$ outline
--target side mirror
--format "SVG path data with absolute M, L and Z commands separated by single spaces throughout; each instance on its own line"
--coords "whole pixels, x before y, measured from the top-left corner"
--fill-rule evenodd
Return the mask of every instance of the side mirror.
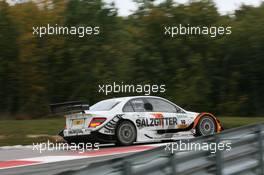
M 152 104 L 148 103 L 145 103 L 144 106 L 145 110 L 148 111 L 153 111 L 153 108 Z

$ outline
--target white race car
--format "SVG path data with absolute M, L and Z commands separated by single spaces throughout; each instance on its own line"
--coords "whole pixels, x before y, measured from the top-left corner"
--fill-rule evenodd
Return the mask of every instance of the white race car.
M 60 134 L 66 141 L 71 143 L 82 142 L 90 142 L 113 143 L 121 145 L 130 145 L 136 142 L 153 142 L 165 140 L 176 140 L 190 138 L 203 135 L 209 135 L 221 132 L 222 128 L 220 122 L 216 117 L 209 113 L 199 113 L 187 111 L 173 103 L 163 98 L 154 96 L 134 96 L 130 97 L 125 97 L 109 99 L 101 101 L 91 106 L 88 110 L 72 112 L 65 115 L 66 119 L 66 125 L 64 130 Z

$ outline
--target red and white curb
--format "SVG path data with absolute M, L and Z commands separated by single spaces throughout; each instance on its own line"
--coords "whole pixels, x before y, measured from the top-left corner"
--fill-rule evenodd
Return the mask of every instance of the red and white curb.
M 0 170 L 5 169 L 20 167 L 35 165 L 58 162 L 71 160 L 82 159 L 92 157 L 107 156 L 121 154 L 137 152 L 153 149 L 156 147 L 163 145 L 161 144 L 155 144 L 153 145 L 139 145 L 124 147 L 107 148 L 80 153 L 78 152 L 67 152 L 67 155 L 53 156 L 44 156 L 29 158 L 13 160 L 4 161 L 0 161 Z

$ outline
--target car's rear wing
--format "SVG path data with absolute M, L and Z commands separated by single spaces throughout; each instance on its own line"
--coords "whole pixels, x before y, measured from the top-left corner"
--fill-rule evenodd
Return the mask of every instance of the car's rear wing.
M 72 102 L 67 102 L 51 104 L 50 105 L 51 112 L 54 114 L 62 114 L 66 115 L 69 114 L 78 113 L 82 112 L 86 110 L 89 110 L 89 105 L 85 103 L 82 101 L 70 101 Z

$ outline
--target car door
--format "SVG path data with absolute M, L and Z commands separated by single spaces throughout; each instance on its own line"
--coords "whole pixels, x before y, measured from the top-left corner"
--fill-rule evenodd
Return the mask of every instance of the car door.
M 177 122 L 176 111 L 177 113 L 176 107 L 169 103 L 163 100 L 157 98 L 153 98 L 141 97 L 143 98 L 138 98 L 130 100 L 131 105 L 134 111 L 133 117 L 132 115 L 130 119 L 134 119 L 136 127 L 137 127 L 138 131 L 139 140 L 143 141 L 152 139 L 153 140 L 159 140 L 165 138 L 169 137 L 168 138 L 172 137 L 172 134 L 166 134 L 166 130 L 170 129 L 172 126 L 172 128 L 176 128 Z M 163 135 L 157 132 L 160 131 L 162 130 L 164 131 Z M 125 106 L 126 110 L 130 108 L 132 108 L 128 106 Z
M 146 103 L 147 103 L 151 104 L 153 109 L 151 113 L 150 112 L 150 117 L 154 117 L 156 121 L 157 119 L 159 123 L 160 124 L 155 127 L 155 131 L 154 133 L 159 139 L 169 137 L 171 137 L 171 134 L 166 134 L 166 130 L 171 128 L 175 128 L 175 127 L 177 124 L 176 112 L 176 108 L 174 106 L 167 102 L 161 99 L 155 98 L 146 98 Z M 164 131 L 163 133 L 158 131 Z
M 147 135 L 151 134 L 149 133 L 150 129 L 149 126 L 148 122 L 149 124 L 148 118 L 149 120 L 148 112 L 145 110 L 144 105 L 145 103 L 143 99 L 141 98 L 136 98 L 128 101 L 124 106 L 123 110 L 124 114 L 124 118 L 134 122 L 135 125 L 137 130 L 137 141 L 147 141 L 152 138 Z
M 159 98 L 153 98 L 149 97 L 151 98 L 146 98 L 146 102 L 151 104 L 153 108 L 152 112 L 151 113 L 155 118 L 159 118 L 162 122 L 161 125 L 156 127 L 157 133 L 156 131 L 157 136 L 162 139 L 162 138 L 166 139 L 167 138 L 172 138 L 174 133 L 172 132 L 167 132 L 170 131 L 168 130 L 173 131 L 182 127 L 187 127 L 186 122 L 187 116 L 185 112 L 172 103 L 163 99 Z

